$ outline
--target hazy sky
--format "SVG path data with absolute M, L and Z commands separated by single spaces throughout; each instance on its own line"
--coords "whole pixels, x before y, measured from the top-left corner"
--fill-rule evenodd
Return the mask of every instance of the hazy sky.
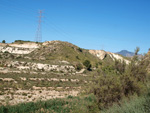
M 0 42 L 4 39 L 9 43 L 15 40 L 27 40 L 34 41 L 35 39 L 38 23 L 38 10 L 44 10 L 42 21 L 42 41 L 61 40 L 70 42 L 82 48 L 89 49 L 103 49 L 107 51 L 116 52 L 125 49 L 133 52 L 136 46 L 140 47 L 142 53 L 146 53 L 150 47 L 150 0 L 0 0 Z

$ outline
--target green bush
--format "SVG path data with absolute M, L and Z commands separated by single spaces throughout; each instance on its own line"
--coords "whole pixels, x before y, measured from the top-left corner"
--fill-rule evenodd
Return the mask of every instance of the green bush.
M 95 96 L 96 94 L 98 104 L 100 109 L 107 108 L 113 105 L 114 102 L 118 102 L 124 97 L 129 97 L 134 94 L 140 95 L 146 91 L 147 81 L 148 76 L 147 71 L 148 62 L 147 60 L 143 60 L 139 61 L 135 58 L 133 58 L 133 59 L 129 65 L 125 65 L 125 63 L 116 60 L 114 64 L 114 65 L 107 66 L 102 67 L 102 73 L 100 73 L 100 77 L 95 79 L 95 80 L 92 86 L 91 84 L 91 89 L 89 93 L 94 93 Z M 116 72 L 118 73 L 115 73 Z
M 16 43 L 22 44 L 26 42 L 32 42 L 30 41 L 18 40 L 13 41 Z
M 4 41 L 3 39 L 2 43 L 6 43 L 5 39 Z
M 91 89 L 91 90 L 89 91 L 94 93 L 95 96 L 96 94 L 98 104 L 100 109 L 105 108 L 103 107 L 107 107 L 113 104 L 113 102 L 117 102 L 122 98 L 123 94 L 122 91 L 123 93 L 122 85 L 121 85 L 119 77 L 107 76 L 102 76 L 100 77 L 99 78 L 99 79 L 95 81 L 95 83 Z
M 123 99 L 125 100 L 121 101 L 119 105 L 118 104 L 114 104 L 113 106 L 108 109 L 105 109 L 100 112 L 103 113 L 150 113 L 150 106 L 149 108 L 150 102 L 150 95 L 148 94 L 144 95 L 143 95 L 139 97 L 137 96 L 133 96 L 132 99 Z
M 81 59 L 77 56 L 76 55 L 76 59 L 80 60 Z
M 78 48 L 78 51 L 80 52 L 84 51 L 80 48 Z
M 98 105 L 100 109 L 107 108 L 110 106 L 112 106 L 114 102 L 118 102 L 124 97 L 129 97 L 131 95 L 135 94 L 135 93 L 140 96 L 141 92 L 145 91 L 145 86 L 142 82 L 138 81 L 134 78 L 130 76 L 126 75 L 116 76 L 110 75 L 112 76 L 105 75 L 107 76 L 100 76 L 95 82 L 91 87 L 90 93 L 94 93 L 94 94 L 97 98 Z
M 124 61 L 122 62 L 118 60 L 115 60 L 115 64 L 114 67 L 118 73 L 119 72 L 121 74 L 125 72 L 126 64 Z
M 83 65 L 88 69 L 86 70 L 91 70 L 92 65 L 91 64 L 89 60 L 85 60 L 83 63 Z
M 76 70 L 81 71 L 79 70 L 83 69 L 83 65 L 81 63 L 77 63 L 75 66 Z

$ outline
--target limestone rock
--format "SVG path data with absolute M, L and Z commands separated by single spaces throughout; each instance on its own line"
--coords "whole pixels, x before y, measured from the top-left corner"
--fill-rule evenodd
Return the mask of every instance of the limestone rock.
M 107 53 L 105 51 L 101 50 L 89 50 L 90 53 L 96 56 L 100 59 L 102 60 L 106 57 Z

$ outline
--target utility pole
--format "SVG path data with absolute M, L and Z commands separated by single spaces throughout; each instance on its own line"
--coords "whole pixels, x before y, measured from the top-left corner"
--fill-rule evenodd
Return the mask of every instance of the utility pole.
M 41 28 L 42 28 L 41 24 L 42 20 L 42 15 L 43 11 L 41 9 L 39 12 L 39 17 L 37 18 L 39 18 L 38 22 L 38 26 L 35 40 L 37 42 L 41 42 L 42 40 L 42 33 Z

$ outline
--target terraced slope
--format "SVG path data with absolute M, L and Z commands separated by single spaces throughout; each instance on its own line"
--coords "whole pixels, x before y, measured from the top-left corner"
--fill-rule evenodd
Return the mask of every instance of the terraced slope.
M 42 43 L 24 42 L 19 42 L 11 44 L 0 44 L 0 105 L 5 105 L 9 104 L 11 105 L 20 103 L 24 102 L 28 102 L 40 100 L 45 100 L 55 98 L 62 98 L 66 97 L 70 95 L 73 96 L 77 96 L 84 88 L 88 86 L 87 84 L 92 81 L 92 77 L 88 73 L 90 72 L 85 73 L 86 70 L 83 64 L 84 60 L 90 60 L 93 69 L 95 66 L 100 60 L 96 57 L 88 52 L 88 50 L 82 49 L 74 45 L 67 42 L 55 41 L 51 41 L 40 44 Z M 80 69 L 76 68 L 80 65 Z
M 82 49 L 72 44 L 67 42 L 55 41 L 50 41 L 42 43 L 26 42 L 22 41 L 18 41 L 11 44 L 0 44 L 0 105 L 4 105 L 8 104 L 12 105 L 24 102 L 28 102 L 40 100 L 45 100 L 55 98 L 62 98 L 66 97 L 70 95 L 75 96 L 79 95 L 83 90 L 88 88 L 88 86 L 97 75 L 98 68 L 107 67 L 111 64 L 113 64 L 113 56 L 103 54 L 104 59 L 98 59 L 101 55 L 100 53 L 98 58 L 97 55 L 89 53 L 90 50 Z M 86 65 L 90 65 L 91 71 L 85 70 L 87 69 Z M 103 53 L 107 53 L 104 50 Z M 89 62 L 91 64 L 85 64 Z

